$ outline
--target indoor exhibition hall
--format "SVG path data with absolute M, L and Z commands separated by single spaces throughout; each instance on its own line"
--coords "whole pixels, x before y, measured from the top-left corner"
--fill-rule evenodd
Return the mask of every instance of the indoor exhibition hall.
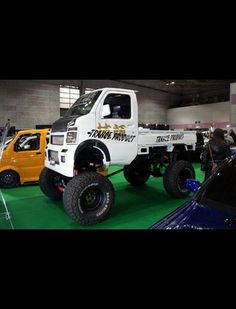
M 192 79 L 126 80 L 85 79 L 63 80 L 6 80 L 0 79 L 0 230 L 177 230 L 228 230 L 236 228 L 236 80 L 196 80 Z

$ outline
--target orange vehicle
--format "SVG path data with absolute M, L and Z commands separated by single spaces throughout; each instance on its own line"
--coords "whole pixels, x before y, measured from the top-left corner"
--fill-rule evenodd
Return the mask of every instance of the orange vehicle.
M 11 188 L 16 186 L 20 184 L 31 182 L 36 182 L 39 180 L 39 176 L 41 172 L 44 167 L 45 157 L 45 151 L 47 143 L 47 139 L 48 129 L 31 129 L 27 130 L 20 131 L 12 138 L 6 142 L 5 141 L 4 148 L 0 161 L 0 188 Z

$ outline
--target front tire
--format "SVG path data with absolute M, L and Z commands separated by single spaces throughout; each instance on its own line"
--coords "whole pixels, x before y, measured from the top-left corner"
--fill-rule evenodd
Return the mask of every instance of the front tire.
M 181 160 L 180 161 L 176 161 L 169 165 L 164 176 L 163 181 L 164 187 L 166 191 L 171 197 L 178 198 L 183 198 L 187 196 L 191 192 L 185 188 L 184 184 L 186 179 L 195 179 L 195 172 L 193 167 L 191 163 L 187 161 Z
M 19 183 L 19 176 L 15 171 L 11 170 L 6 170 L 0 173 L 0 188 L 11 188 L 16 187 Z
M 61 200 L 62 198 L 63 193 L 59 190 L 59 186 L 61 181 L 61 175 L 45 167 L 42 171 L 40 175 L 39 182 L 40 188 L 43 193 L 48 197 L 53 200 Z
M 109 215 L 111 211 L 114 204 L 114 189 L 112 183 L 105 177 L 95 172 L 85 172 L 75 177 L 67 184 L 63 197 L 64 207 L 68 215 L 76 222 L 82 225 L 87 225 L 96 224 L 106 219 Z

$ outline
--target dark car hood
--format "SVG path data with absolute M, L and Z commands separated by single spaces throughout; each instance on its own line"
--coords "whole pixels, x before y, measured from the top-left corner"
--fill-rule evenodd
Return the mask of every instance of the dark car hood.
M 189 214 L 194 212 L 194 208 L 196 207 L 195 203 L 191 200 L 184 204 L 184 205 L 165 217 L 161 220 L 152 226 L 151 229 L 179 229 L 179 228 L 183 227 L 183 225 L 189 217 Z
M 214 208 L 198 203 L 194 200 L 190 200 L 181 207 L 155 224 L 150 229 L 193 229 L 197 230 L 208 229 L 235 229 L 236 226 L 232 226 L 226 225 L 224 220 L 233 216 L 229 212 Z
M 68 117 L 64 117 L 59 119 L 55 122 L 53 123 L 51 131 L 52 133 L 55 132 L 66 132 L 67 130 L 68 124 L 71 122 L 76 120 L 79 116 L 72 116 Z

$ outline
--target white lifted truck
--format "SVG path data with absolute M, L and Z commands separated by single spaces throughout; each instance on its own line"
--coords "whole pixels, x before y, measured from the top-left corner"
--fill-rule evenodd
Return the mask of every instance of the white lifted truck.
M 176 198 L 184 197 L 189 193 L 184 186 L 184 181 L 188 178 L 195 178 L 194 170 L 191 164 L 186 160 L 188 151 L 195 151 L 196 139 L 196 131 L 163 131 L 138 128 L 138 105 L 135 91 L 131 90 L 112 88 L 103 88 L 80 97 L 68 111 L 65 116 L 54 123 L 50 135 L 50 140 L 46 150 L 46 158 L 45 167 L 40 176 L 40 187 L 44 194 L 54 200 L 63 199 L 64 207 L 69 216 L 82 225 L 94 224 L 102 221 L 109 215 L 114 204 L 114 187 L 108 178 L 117 173 L 123 171 L 125 179 L 131 184 L 135 186 L 143 185 L 151 175 L 155 177 L 163 177 L 164 187 L 169 195 Z M 125 167 L 109 175 L 100 172 L 105 171 L 112 165 L 121 165 Z

